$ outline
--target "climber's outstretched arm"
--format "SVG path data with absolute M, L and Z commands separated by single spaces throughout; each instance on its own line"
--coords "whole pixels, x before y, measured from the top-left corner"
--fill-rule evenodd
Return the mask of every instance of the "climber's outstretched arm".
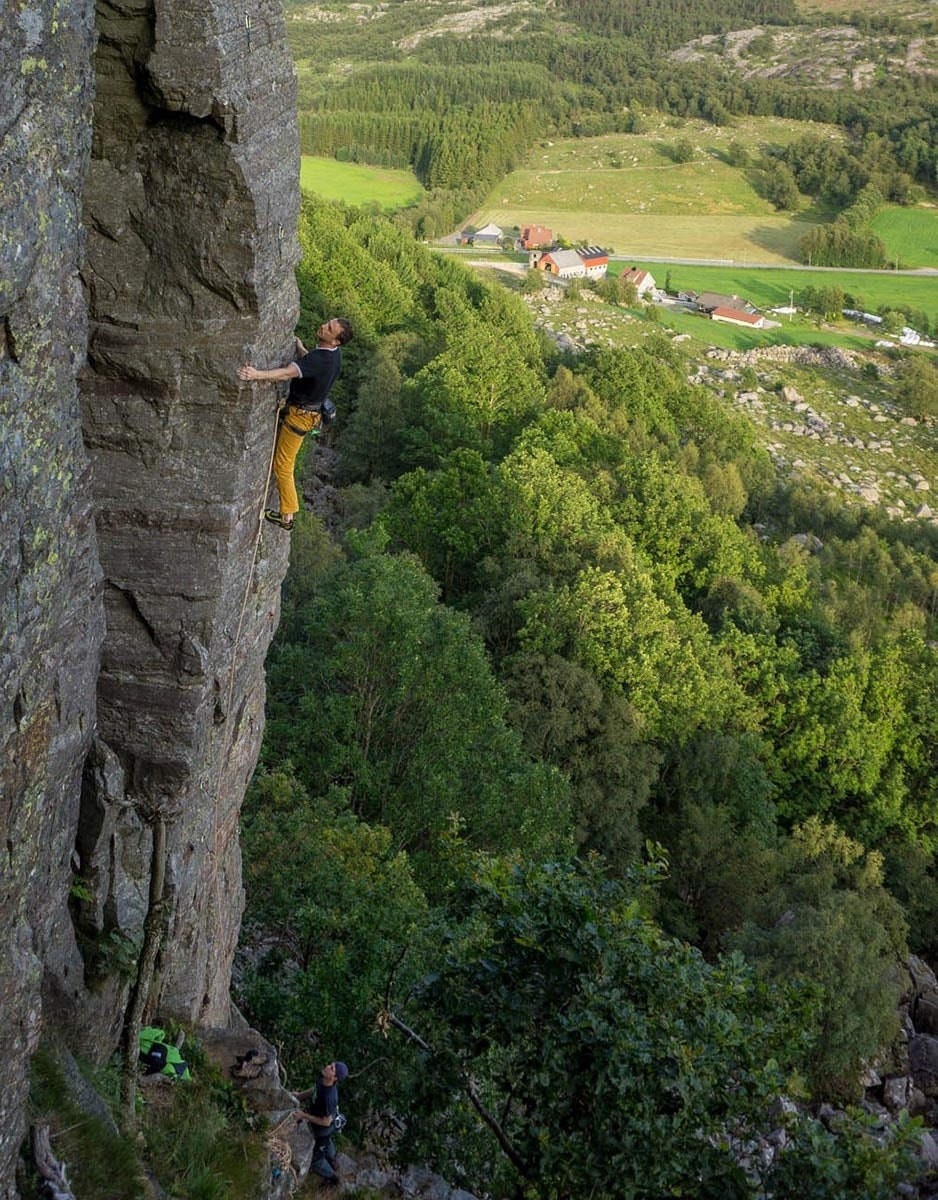
M 302 374 L 296 363 L 291 363 L 284 367 L 265 370 L 256 368 L 247 363 L 237 369 L 237 376 L 243 381 L 259 381 L 282 382 L 297 378 Z

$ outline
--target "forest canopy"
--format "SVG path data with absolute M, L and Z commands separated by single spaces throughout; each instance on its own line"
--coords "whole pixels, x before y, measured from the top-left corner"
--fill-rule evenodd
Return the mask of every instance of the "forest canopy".
M 863 1064 L 893 1038 L 907 952 L 934 953 L 938 675 L 935 629 L 938 546 L 933 532 L 819 498 L 777 472 L 751 426 L 694 383 L 674 343 L 564 357 L 536 335 L 521 299 L 415 242 L 409 231 L 381 218 L 308 200 L 302 211 L 302 336 L 341 306 L 358 326 L 337 391 L 339 479 L 328 529 L 311 513 L 297 520 L 280 630 L 269 661 L 269 731 L 243 824 L 250 946 L 240 997 L 251 1019 L 289 1047 L 291 1073 L 312 1071 L 323 1052 L 370 1063 L 367 1105 L 408 1111 L 399 1152 L 441 1162 L 454 1182 L 546 1197 L 569 1195 L 577 1146 L 597 1147 L 593 1162 L 615 1161 L 628 1195 L 725 1196 L 797 1196 L 797 1178 L 851 1180 L 849 1193 L 884 1197 L 909 1172 L 911 1128 L 875 1151 L 859 1124 L 834 1139 L 804 1116 L 792 1150 L 759 1178 L 741 1169 L 731 1130 L 766 1131 L 777 1095 L 856 1100 Z M 579 1156 L 576 1178 L 601 1188 L 603 1170 Z M 580 1073 L 591 1080 L 586 1091 L 559 1086 Z M 349 1109 L 365 1122 L 365 1100 L 353 1094 Z

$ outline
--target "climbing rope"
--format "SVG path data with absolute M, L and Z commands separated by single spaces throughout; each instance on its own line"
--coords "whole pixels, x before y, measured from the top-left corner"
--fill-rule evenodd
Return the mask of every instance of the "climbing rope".
M 297 1170 L 293 1165 L 292 1150 L 288 1140 L 281 1135 L 289 1122 L 295 1129 L 295 1120 L 292 1111 L 268 1133 L 265 1143 L 267 1149 L 274 1160 L 278 1171 L 288 1175 L 288 1191 L 292 1193 L 298 1185 L 299 1181 Z
M 264 506 L 272 475 L 272 470 L 276 449 L 279 421 L 275 419 L 274 432 L 264 488 L 262 492 L 260 513 L 258 519 L 258 527 L 254 542 L 253 553 L 233 645 L 231 670 L 229 677 L 229 685 L 225 711 L 225 725 L 227 729 L 236 671 L 238 647 L 242 630 L 244 617 L 252 584 L 264 522 Z M 279 419 L 279 407 L 276 415 Z
M 279 425 L 279 405 L 275 415 L 273 437 L 264 487 L 262 491 L 257 531 L 254 539 L 253 552 L 232 648 L 232 655 L 218 764 L 218 769 L 212 806 L 212 880 L 211 889 L 214 897 L 216 922 L 221 911 L 221 897 L 219 881 L 219 843 L 221 830 L 218 824 L 218 804 L 221 788 L 222 775 L 225 765 L 233 695 L 238 658 L 238 650 L 247 606 L 253 581 L 264 522 L 264 507 L 271 479 Z M 229 826 L 230 820 L 225 822 L 225 830 Z

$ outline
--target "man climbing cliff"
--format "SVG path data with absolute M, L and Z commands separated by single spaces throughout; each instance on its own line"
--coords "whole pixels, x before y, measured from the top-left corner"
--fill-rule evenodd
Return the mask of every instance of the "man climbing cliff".
M 288 531 L 292 529 L 295 513 L 300 509 L 294 479 L 295 461 L 304 438 L 321 427 L 324 406 L 341 369 L 341 347 L 351 339 L 353 332 L 351 322 L 345 318 L 332 318 L 317 329 L 317 346 L 310 352 L 300 340 L 296 339 L 296 359 L 284 367 L 265 370 L 246 364 L 237 369 L 238 377 L 243 381 L 289 382 L 290 386 L 278 433 L 272 469 L 280 497 L 280 509 L 265 509 L 265 518 Z

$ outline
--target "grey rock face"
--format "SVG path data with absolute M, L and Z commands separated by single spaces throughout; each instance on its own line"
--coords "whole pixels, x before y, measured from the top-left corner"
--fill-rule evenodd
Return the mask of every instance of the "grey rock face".
M 938 1092 L 938 1038 L 923 1034 L 917 1034 L 909 1042 L 909 1056 L 914 1083 L 928 1096 L 934 1097 Z
M 140 829 L 107 813 L 115 807 L 170 815 L 168 882 L 174 900 L 159 1001 L 162 1012 L 222 1026 L 227 1020 L 229 971 L 242 907 L 236 818 L 263 731 L 263 659 L 277 619 L 287 540 L 259 529 L 276 409 L 274 388 L 244 389 L 234 370 L 241 361 L 280 362 L 298 313 L 295 284 L 298 153 L 293 66 L 287 54 L 279 4 L 263 0 L 248 12 L 217 0 L 152 4 L 129 0 L 104 10 L 97 53 L 94 146 L 85 198 L 88 247 L 85 269 L 90 321 L 88 365 L 81 378 L 84 436 L 91 456 L 107 623 L 98 690 L 99 731 L 124 771 L 124 793 L 118 800 L 86 787 L 85 818 L 110 826 L 121 856 L 137 857 Z M 120 903 L 131 938 L 141 929 L 129 888 Z
M 216 0 L 119 0 L 101 6 L 95 43 L 94 9 L 88 0 L 12 2 L 0 9 L 0 813 L 5 843 L 0 849 L 0 1047 L 6 1067 L 0 1086 L 0 1200 L 12 1197 L 30 1055 L 43 1025 L 56 1016 L 89 1028 L 102 1050 L 120 1027 L 123 987 L 87 991 L 67 900 L 77 871 L 75 915 L 83 934 L 114 930 L 139 940 L 149 867 L 148 815 L 158 808 L 171 816 L 168 878 L 174 906 L 158 1000 L 163 1012 L 224 1025 L 228 1015 L 228 976 L 242 904 L 236 818 L 262 733 L 264 654 L 276 623 L 288 540 L 258 533 L 276 412 L 274 388 L 243 389 L 233 373 L 246 358 L 267 366 L 285 357 L 298 311 L 295 283 L 298 154 L 294 78 L 279 3 L 253 0 L 248 10 Z
M 22 1108 L 28 1083 L 28 1060 L 41 1030 L 43 964 L 53 958 L 69 960 L 52 945 L 70 930 L 66 906 L 82 761 L 94 730 L 94 685 L 103 621 L 87 458 L 81 442 L 75 372 L 84 354 L 86 327 L 79 278 L 83 240 L 80 221 L 81 185 L 90 148 L 92 8 L 37 0 L 0 9 L 0 826 L 4 835 L 0 853 L 0 1052 L 6 1065 L 0 1080 L 0 1198 L 14 1195 L 13 1168 L 24 1128 Z

